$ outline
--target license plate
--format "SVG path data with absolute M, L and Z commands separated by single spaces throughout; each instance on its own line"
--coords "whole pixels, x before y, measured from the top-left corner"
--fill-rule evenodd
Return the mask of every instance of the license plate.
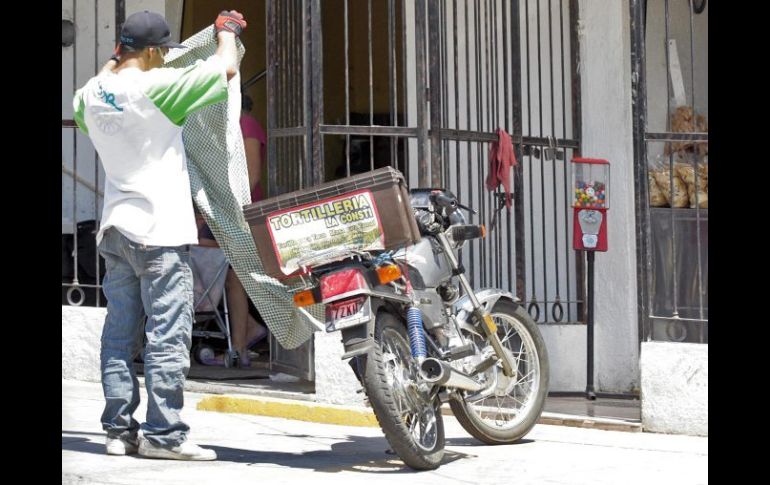
M 351 300 L 347 300 L 330 304 L 326 306 L 326 331 L 330 332 L 362 323 L 370 320 L 371 310 L 370 302 L 368 297 L 360 297 Z

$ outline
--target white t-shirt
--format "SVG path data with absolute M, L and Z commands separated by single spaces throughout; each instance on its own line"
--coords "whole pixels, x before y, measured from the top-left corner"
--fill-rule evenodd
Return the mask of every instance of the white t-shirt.
M 159 68 L 144 71 L 134 68 L 125 68 L 117 73 L 107 72 L 93 77 L 74 96 L 75 119 L 80 129 L 90 136 L 102 162 L 106 176 L 101 226 L 96 240 L 98 245 L 106 228 L 114 227 L 136 243 L 155 246 L 177 246 L 187 244 L 197 244 L 198 240 L 187 168 L 187 161 L 182 140 L 182 126 L 187 116 L 196 110 L 227 98 L 227 83 L 225 62 L 216 55 L 183 69 Z

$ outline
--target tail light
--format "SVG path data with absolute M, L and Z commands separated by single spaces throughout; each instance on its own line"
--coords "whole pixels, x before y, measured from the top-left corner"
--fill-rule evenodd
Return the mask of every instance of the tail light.
M 362 272 L 356 268 L 349 268 L 326 275 L 321 278 L 320 289 L 321 287 L 321 297 L 324 301 L 329 298 L 358 290 L 367 289 L 368 285 Z

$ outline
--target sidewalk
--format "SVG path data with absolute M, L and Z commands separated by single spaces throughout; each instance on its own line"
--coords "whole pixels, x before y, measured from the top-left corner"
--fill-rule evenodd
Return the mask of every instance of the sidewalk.
M 192 427 L 191 440 L 217 451 L 219 458 L 216 462 L 181 462 L 145 459 L 137 456 L 113 457 L 104 454 L 104 435 L 99 422 L 103 401 L 100 384 L 62 380 L 62 483 L 128 484 L 257 483 L 400 483 L 466 483 L 470 484 L 505 483 L 579 483 L 591 484 L 708 483 L 708 438 L 640 433 L 628 433 L 538 424 L 521 443 L 505 446 L 485 446 L 465 433 L 454 418 L 445 415 L 447 451 L 444 463 L 438 470 L 418 473 L 406 468 L 397 457 L 384 453 L 389 447 L 379 428 L 332 425 L 263 416 L 199 411 L 198 404 L 210 395 L 187 392 L 183 417 Z M 141 420 L 145 413 L 146 392 L 141 389 L 142 402 L 136 415 Z

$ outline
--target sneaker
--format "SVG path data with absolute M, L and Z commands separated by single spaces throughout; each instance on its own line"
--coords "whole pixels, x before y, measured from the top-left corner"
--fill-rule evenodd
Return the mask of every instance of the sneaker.
M 253 362 L 260 358 L 261 353 L 251 350 L 247 350 L 243 355 L 239 354 L 238 367 L 242 369 L 250 369 Z
M 106 454 L 119 456 L 133 454 L 137 453 L 138 449 L 137 443 L 127 439 L 117 438 L 108 438 L 106 440 Z
M 198 461 L 205 461 L 216 460 L 217 456 L 215 450 L 205 449 L 193 443 L 186 441 L 176 447 L 166 448 L 156 445 L 145 439 L 140 442 L 138 451 L 141 456 L 152 458 Z

